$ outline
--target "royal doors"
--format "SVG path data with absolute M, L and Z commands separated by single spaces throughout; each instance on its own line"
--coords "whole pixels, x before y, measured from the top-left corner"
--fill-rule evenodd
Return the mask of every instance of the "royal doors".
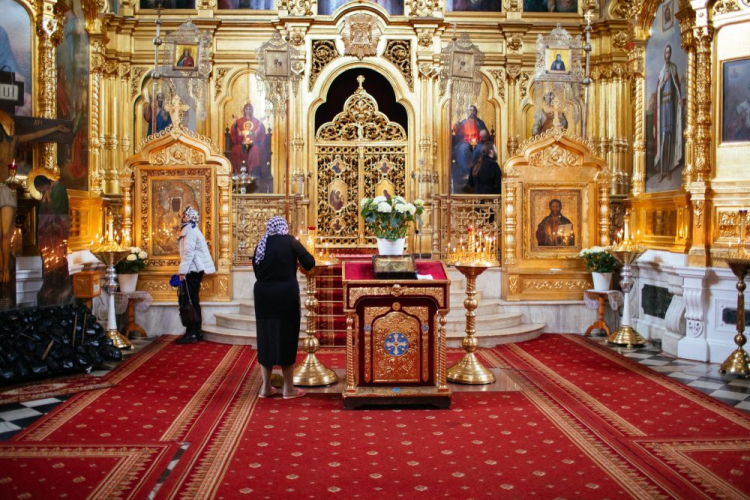
M 361 200 L 366 197 L 406 195 L 406 168 L 407 138 L 405 130 L 400 124 L 390 121 L 386 115 L 380 112 L 376 101 L 362 86 L 364 78 L 358 77 L 359 87 L 345 102 L 343 111 L 337 114 L 333 120 L 322 125 L 316 132 L 317 197 L 316 208 L 318 234 L 334 247 L 352 247 L 375 244 L 374 236 L 367 231 L 359 214 Z

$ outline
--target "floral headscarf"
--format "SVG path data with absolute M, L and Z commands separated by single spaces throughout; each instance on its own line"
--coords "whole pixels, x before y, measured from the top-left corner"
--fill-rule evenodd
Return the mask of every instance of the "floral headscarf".
M 267 223 L 267 227 L 266 232 L 260 241 L 256 249 L 255 262 L 256 264 L 260 264 L 263 260 L 265 256 L 267 240 L 269 236 L 276 235 L 284 235 L 288 234 L 288 225 L 285 219 L 280 216 L 273 216 Z
M 190 223 L 194 228 L 197 224 L 199 222 L 200 218 L 199 212 L 192 207 L 193 206 L 188 205 L 184 211 L 182 215 L 181 222 L 181 228 L 183 228 Z

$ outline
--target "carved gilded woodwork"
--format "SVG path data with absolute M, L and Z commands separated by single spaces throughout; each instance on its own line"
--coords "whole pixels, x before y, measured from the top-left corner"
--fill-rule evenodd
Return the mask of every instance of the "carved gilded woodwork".
M 400 124 L 391 121 L 378 110 L 377 102 L 363 87 L 364 78 L 359 77 L 359 88 L 345 102 L 343 111 L 337 114 L 332 121 L 322 125 L 316 133 L 316 169 L 317 173 L 316 212 L 318 234 L 337 246 L 351 246 L 376 243 L 373 237 L 359 216 L 359 201 L 365 197 L 374 197 L 387 191 L 391 195 L 406 195 L 406 158 L 407 153 L 406 132 Z
M 497 90 L 498 96 L 501 100 L 505 101 L 505 72 L 501 68 L 496 70 L 490 70 L 488 71 L 494 80 Z
M 303 199 L 299 196 L 295 196 L 288 200 L 282 195 L 253 195 L 233 194 L 232 199 L 232 228 L 231 233 L 234 246 L 232 250 L 233 262 L 235 266 L 250 266 L 252 257 L 256 246 L 265 232 L 267 222 L 271 217 L 279 215 L 287 218 L 290 228 L 299 227 L 303 217 Z
M 223 90 L 225 77 L 233 69 L 229 67 L 219 67 L 214 69 L 214 99 L 218 99 L 221 94 Z
M 522 143 L 516 152 L 503 166 L 504 231 L 502 297 L 507 300 L 580 299 L 590 280 L 579 255 L 579 249 L 597 245 L 608 246 L 610 220 L 609 197 L 612 175 L 611 170 L 601 158 L 595 156 L 593 144 L 557 126 Z M 551 214 L 551 200 L 561 201 L 561 216 L 566 218 L 568 222 L 561 222 L 553 234 L 549 234 L 549 225 L 545 222 Z M 558 102 L 553 110 L 556 115 L 560 110 Z
M 309 90 L 312 90 L 317 78 L 326 66 L 340 56 L 334 40 L 324 39 L 314 39 L 311 43 L 311 67 L 309 79 Z
M 375 16 L 365 13 L 357 13 L 348 16 L 345 20 L 341 33 L 342 40 L 345 48 L 344 55 L 350 55 L 356 57 L 360 60 L 367 56 L 376 56 L 379 39 L 382 35 L 382 31 Z
M 404 307 L 402 311 L 417 318 L 420 323 L 421 349 L 422 371 L 422 381 L 425 382 L 429 380 L 429 311 L 427 307 L 419 306 L 415 306 L 413 307 Z M 439 335 L 439 328 L 435 328 L 435 332 Z
M 408 6 L 409 17 L 430 17 L 437 13 L 441 13 L 441 5 L 440 0 L 406 0 L 405 7 Z
M 230 256 L 231 240 L 229 211 L 231 203 L 229 178 L 231 167 L 227 159 L 219 155 L 211 142 L 181 125 L 181 105 L 178 98 L 173 104 L 173 124 L 142 143 L 134 155 L 128 158 L 119 173 L 123 193 L 122 230 L 126 237 L 124 244 L 145 247 L 150 255 L 149 266 L 140 273 L 139 289 L 149 290 L 157 301 L 174 301 L 174 290 L 162 287 L 176 271 L 179 261 L 179 255 L 176 242 L 179 235 L 181 212 L 187 204 L 196 205 L 201 215 L 201 228 L 216 263 L 217 273 L 204 278 L 205 300 L 230 300 L 231 262 Z
M 445 293 L 442 287 L 411 287 L 402 288 L 398 283 L 392 286 L 368 287 L 352 287 L 348 289 L 347 301 L 345 308 L 350 309 L 354 308 L 359 299 L 368 295 L 375 296 L 391 296 L 395 297 L 424 295 L 434 298 L 438 304 L 438 308 L 443 308 L 447 307 Z M 379 280 L 379 282 L 387 282 L 387 280 Z
M 383 58 L 391 62 L 397 67 L 408 83 L 410 90 L 413 90 L 413 76 L 411 60 L 411 40 L 388 40 L 386 47 L 382 55 Z
M 374 320 L 372 324 L 372 381 L 376 383 L 412 383 L 420 381 L 420 358 L 426 358 L 428 354 L 422 352 L 420 339 L 421 333 L 420 322 L 414 317 L 398 311 L 394 311 Z M 386 343 L 392 334 L 404 336 L 408 345 L 404 353 L 399 355 L 390 354 L 386 350 Z M 366 352 L 365 356 L 366 364 L 368 357 Z M 367 341 L 365 346 L 367 350 Z
M 495 238 L 496 242 L 501 242 L 501 226 L 502 222 L 501 195 L 453 195 L 449 197 L 445 195 L 434 195 L 432 201 L 432 222 L 434 239 L 433 258 L 444 258 L 447 246 L 460 247 L 460 238 L 466 238 L 470 226 L 487 237 Z
M 312 16 L 317 10 L 317 0 L 280 0 L 279 5 L 279 9 L 287 12 L 287 14 L 291 16 L 302 17 Z
M 740 228 L 740 217 L 737 210 L 718 209 L 717 212 L 717 222 L 718 230 L 717 239 L 730 240 L 727 241 L 739 246 Z M 750 227 L 750 215 L 746 215 L 745 227 Z M 746 241 L 750 239 L 750 235 L 746 235 Z

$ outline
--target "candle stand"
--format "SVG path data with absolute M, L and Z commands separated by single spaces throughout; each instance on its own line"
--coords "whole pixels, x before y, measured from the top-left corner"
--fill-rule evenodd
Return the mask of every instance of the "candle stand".
M 105 280 L 104 288 L 108 294 L 108 312 L 107 329 L 106 334 L 113 342 L 114 346 L 120 349 L 126 348 L 133 349 L 132 343 L 118 331 L 115 307 L 115 293 L 118 287 L 116 276 L 115 265 L 129 254 L 129 250 L 108 250 L 103 248 L 92 252 L 99 260 L 106 264 L 107 268 L 104 276 Z
M 631 264 L 643 255 L 645 249 L 639 246 L 628 244 L 626 239 L 626 244 L 620 245 L 619 250 L 615 248 L 609 251 L 622 265 L 621 275 L 622 279 L 620 283 L 624 295 L 623 312 L 621 326 L 618 330 L 610 334 L 607 338 L 607 342 L 612 344 L 629 347 L 628 348 L 645 346 L 646 340 L 631 326 L 630 295 L 634 282 L 632 278 L 632 269 Z
M 318 360 L 315 354 L 319 348 L 319 341 L 315 335 L 316 331 L 316 311 L 318 303 L 316 295 L 316 277 L 326 270 L 337 264 L 337 260 L 328 255 L 325 260 L 316 255 L 316 266 L 309 271 L 301 269 L 307 280 L 306 287 L 307 296 L 305 303 L 307 324 L 306 329 L 306 337 L 303 342 L 303 348 L 307 354 L 305 359 L 295 367 L 293 379 L 294 385 L 309 387 L 329 385 L 338 381 L 337 374 Z
M 745 309 L 744 292 L 746 288 L 745 278 L 750 270 L 750 254 L 742 248 L 736 252 L 730 252 L 727 256 L 722 258 L 728 265 L 738 280 L 736 287 L 738 291 L 737 304 L 737 312 L 736 329 L 737 333 L 734 339 L 737 349 L 731 353 L 729 357 L 723 362 L 719 370 L 719 373 L 737 375 L 746 378 L 750 378 L 750 357 L 743 347 L 748 339 L 744 336 L 745 324 Z
M 466 277 L 466 298 L 463 303 L 466 310 L 466 335 L 462 341 L 462 346 L 465 351 L 464 357 L 456 364 L 447 370 L 447 380 L 456 383 L 475 385 L 490 384 L 495 382 L 495 375 L 477 359 L 475 353 L 478 343 L 475 337 L 475 310 L 478 306 L 478 302 L 475 297 L 476 293 L 476 278 L 491 267 L 499 266 L 499 262 L 487 261 L 476 261 L 474 262 L 449 262 L 448 265 L 452 265 Z

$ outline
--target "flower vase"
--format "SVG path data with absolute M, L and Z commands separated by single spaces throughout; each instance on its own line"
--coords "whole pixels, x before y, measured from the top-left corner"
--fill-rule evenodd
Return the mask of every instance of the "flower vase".
M 120 293 L 132 293 L 136 291 L 138 278 L 138 274 L 119 274 L 118 276 L 119 288 Z
M 610 286 L 613 272 L 604 273 L 592 272 L 593 285 L 593 289 L 597 291 L 607 291 L 611 290 Z
M 405 244 L 405 238 L 400 238 L 394 241 L 390 241 L 386 239 L 382 238 L 377 238 L 378 250 L 379 255 L 403 255 Z

